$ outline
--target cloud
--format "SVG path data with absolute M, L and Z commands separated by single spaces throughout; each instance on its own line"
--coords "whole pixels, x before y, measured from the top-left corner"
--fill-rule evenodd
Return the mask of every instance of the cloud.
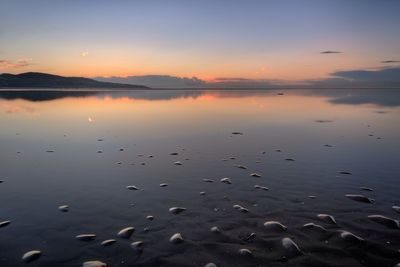
M 0 59 L 0 69 L 6 69 L 21 68 L 26 67 L 32 65 L 32 59 L 30 58 L 25 58 L 23 59 L 18 59 L 17 61 L 13 61 L 4 59 Z
M 196 77 L 190 77 L 192 78 L 184 77 L 180 77 L 165 75 L 146 75 L 142 76 L 138 76 L 118 77 L 96 77 L 95 79 L 99 81 L 111 82 L 133 84 L 138 84 L 147 86 L 153 88 L 184 88 L 203 87 L 206 82 Z
M 88 51 L 84 51 L 79 54 L 83 57 L 85 57 L 89 55 L 89 52 Z
M 340 51 L 336 51 L 328 50 L 327 51 L 323 51 L 319 53 L 322 54 L 339 54 L 344 53 Z
M 400 61 L 398 60 L 383 60 L 385 61 L 381 61 L 381 63 L 400 63 Z

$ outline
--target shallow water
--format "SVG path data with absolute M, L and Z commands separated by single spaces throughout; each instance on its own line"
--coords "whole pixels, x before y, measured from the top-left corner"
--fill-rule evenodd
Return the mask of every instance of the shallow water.
M 400 261 L 400 229 L 392 229 L 368 219 L 367 215 L 380 214 L 398 220 L 400 216 L 391 206 L 400 204 L 400 90 L 364 90 L 212 91 L 157 90 L 126 92 L 10 92 L 0 91 L 0 181 L 0 221 L 12 220 L 11 224 L 0 228 L 0 266 L 27 266 L 20 258 L 29 250 L 40 250 L 44 254 L 28 266 L 81 266 L 83 261 L 100 260 L 111 266 L 203 266 L 210 261 L 222 266 L 393 266 Z M 293 256 L 282 247 L 281 240 L 289 236 L 299 247 L 304 254 Z M 286 231 L 272 231 L 263 227 L 264 221 L 279 221 L 287 227 Z M 339 230 L 345 230 L 363 238 L 361 243 L 341 239 Z M 346 194 L 361 194 L 375 200 L 372 204 L 347 199 Z M 119 238 L 117 233 L 128 225 L 137 228 L 130 239 Z M 312 222 L 327 228 L 326 232 L 303 229 L 303 225 Z M 316 216 L 321 213 L 331 214 L 338 224 L 329 224 Z M 97 234 L 94 241 L 83 242 L 74 238 L 81 234 Z M 178 244 L 169 243 L 169 238 L 179 231 L 185 240 Z M 169 212 L 170 207 L 186 207 L 185 211 L 175 215 Z M 106 239 L 117 239 L 116 243 L 106 248 L 99 244 Z M 129 245 L 135 241 L 144 241 L 142 252 Z M 240 255 L 240 248 L 248 248 L 254 256 Z M 59 205 L 69 205 L 69 212 L 58 211 Z M 248 213 L 233 209 L 235 204 L 248 209 Z M 233 184 L 220 183 L 220 178 L 229 177 Z M 209 231 L 214 225 L 221 230 L 220 234 Z M 141 190 L 127 190 L 128 185 L 134 185 Z M 268 191 L 257 189 L 254 185 L 269 187 Z M 262 177 L 250 177 L 250 173 L 258 173 Z M 360 190 L 367 186 L 374 191 Z M 202 179 L 214 179 L 212 184 Z M 154 220 L 147 220 L 148 215 L 154 216 Z M 246 170 L 234 165 L 244 165 Z M 256 237 L 247 238 L 254 232 Z M 183 165 L 174 165 L 179 160 Z

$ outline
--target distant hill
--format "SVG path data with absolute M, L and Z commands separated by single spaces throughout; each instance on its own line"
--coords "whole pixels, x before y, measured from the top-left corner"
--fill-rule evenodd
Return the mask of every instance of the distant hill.
M 72 89 L 76 88 L 99 89 L 144 89 L 149 87 L 139 85 L 125 84 L 106 82 L 97 81 L 92 79 L 80 77 L 66 77 L 44 73 L 30 72 L 25 73 L 17 74 L 16 75 L 4 73 L 5 74 L 0 74 L 0 88 L 24 88 L 35 89 L 60 88 L 65 88 Z

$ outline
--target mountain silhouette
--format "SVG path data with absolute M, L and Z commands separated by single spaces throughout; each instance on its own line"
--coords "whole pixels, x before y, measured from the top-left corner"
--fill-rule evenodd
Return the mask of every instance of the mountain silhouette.
M 137 85 L 116 83 L 106 82 L 102 82 L 87 78 L 81 77 L 67 77 L 49 74 L 45 73 L 31 72 L 16 74 L 11 74 L 5 73 L 0 75 L 0 88 L 28 88 L 32 89 L 55 88 L 66 88 L 71 89 L 75 88 L 112 89 L 144 89 L 149 87 L 141 85 Z

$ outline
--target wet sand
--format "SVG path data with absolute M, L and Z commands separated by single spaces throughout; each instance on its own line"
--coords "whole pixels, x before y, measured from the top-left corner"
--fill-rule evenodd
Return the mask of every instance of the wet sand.
M 80 266 L 89 261 L 101 261 L 110 266 L 204 266 L 208 263 L 224 266 L 394 266 L 400 261 L 400 231 L 395 222 L 382 223 L 367 216 L 382 215 L 394 220 L 400 220 L 400 214 L 392 206 L 400 206 L 400 164 L 400 105 L 387 105 L 383 102 L 366 104 L 338 103 L 332 100 L 347 97 L 349 92 L 337 91 L 335 96 L 294 90 L 281 92 L 206 92 L 163 98 L 165 91 L 151 99 L 143 99 L 134 93 L 102 94 L 95 96 L 73 96 L 41 101 L 14 99 L 0 100 L 0 123 L 7 126 L 0 129 L 0 244 L 0 266 Z M 42 254 L 28 263 L 22 259 L 24 253 L 39 250 Z M 264 222 L 277 221 L 285 227 L 265 227 Z M 178 232 L 183 239 L 177 242 L 169 240 Z M 320 214 L 330 214 L 336 222 L 321 218 Z M 135 227 L 129 234 L 119 232 L 128 227 Z M 81 239 L 75 237 L 88 234 L 96 235 Z M 303 226 L 311 222 L 321 227 Z M 220 181 L 228 177 L 230 183 Z M 185 208 L 172 211 L 172 207 Z

